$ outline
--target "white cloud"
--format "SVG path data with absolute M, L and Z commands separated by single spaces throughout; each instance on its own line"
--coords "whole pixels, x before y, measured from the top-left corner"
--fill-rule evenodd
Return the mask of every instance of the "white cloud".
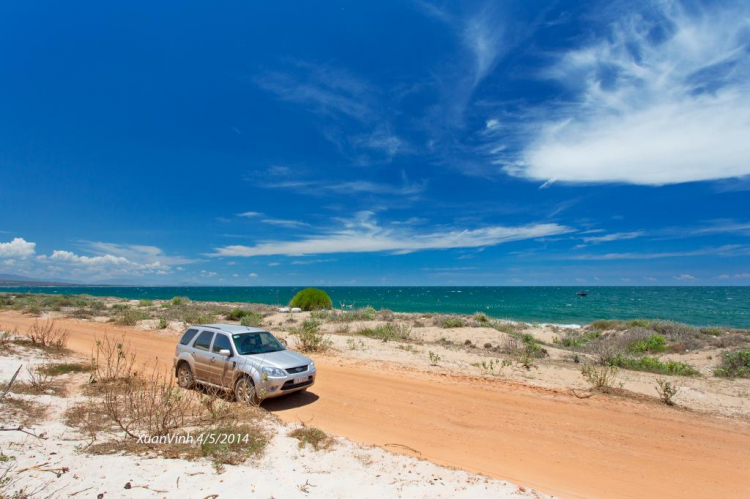
M 181 265 L 195 263 L 196 260 L 178 256 L 166 255 L 163 250 L 155 246 L 143 245 L 135 245 L 108 243 L 101 242 L 85 242 L 84 244 L 87 250 L 96 255 L 111 255 L 123 257 L 134 262 L 141 263 L 157 263 L 165 265 Z
M 249 275 L 248 273 L 248 277 L 253 279 L 258 277 L 258 274 L 254 273 L 250 273 Z
M 280 265 L 280 263 L 276 262 L 271 262 L 267 265 L 270 267 L 275 267 Z
M 385 252 L 402 254 L 418 251 L 457 248 L 477 248 L 496 245 L 508 242 L 566 233 L 573 229 L 553 223 L 537 224 L 515 227 L 493 226 L 475 229 L 447 229 L 430 233 L 416 232 L 406 229 L 382 228 L 373 218 L 372 212 L 360 212 L 354 220 L 341 220 L 343 227 L 293 241 L 270 241 L 251 246 L 234 245 L 217 248 L 211 256 L 244 256 L 285 255 L 294 256 L 341 253 Z
M 642 231 L 635 231 L 633 232 L 613 233 L 601 236 L 582 237 L 583 241 L 587 243 L 596 243 L 616 241 L 623 240 L 628 240 L 636 238 L 641 236 L 645 233 Z
M 553 118 L 538 120 L 528 131 L 533 137 L 517 160 L 497 159 L 508 173 L 534 180 L 585 183 L 620 182 L 644 185 L 659 185 L 737 177 L 750 174 L 750 68 L 747 33 L 750 28 L 750 4 L 744 3 L 687 10 L 678 2 L 655 3 L 649 17 L 639 14 L 619 17 L 612 25 L 612 31 L 602 42 L 564 53 L 558 63 L 545 75 L 566 85 L 580 97 L 575 102 L 556 105 L 537 111 Z
M 263 215 L 262 213 L 258 212 L 250 211 L 246 211 L 248 212 L 238 213 L 237 215 L 238 217 L 251 218 L 255 218 Z
M 165 275 L 172 270 L 169 266 L 158 261 L 145 263 L 132 261 L 125 257 L 108 254 L 93 256 L 80 255 L 66 250 L 56 250 L 48 257 L 43 255 L 37 258 L 41 264 L 51 264 L 46 269 L 57 275 L 65 275 L 77 277 L 82 276 L 99 280 L 108 278 L 130 276 L 141 276 L 149 274 Z
M 687 281 L 693 280 L 697 279 L 693 276 L 689 274 L 682 274 L 680 275 L 672 277 L 676 280 Z
M 36 243 L 32 242 L 28 242 L 22 238 L 15 238 L 11 241 L 6 243 L 0 243 L 0 258 L 25 258 L 33 256 L 35 253 L 35 249 Z
M 217 273 L 212 271 L 201 270 L 200 273 L 200 275 L 201 277 L 210 278 L 217 276 Z

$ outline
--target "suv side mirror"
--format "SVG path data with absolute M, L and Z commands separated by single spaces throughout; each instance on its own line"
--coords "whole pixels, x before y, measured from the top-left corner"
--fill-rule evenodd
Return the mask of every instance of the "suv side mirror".
M 221 349 L 220 351 L 219 349 L 219 354 L 226 357 L 230 357 L 232 356 L 232 352 L 230 350 L 226 349 Z

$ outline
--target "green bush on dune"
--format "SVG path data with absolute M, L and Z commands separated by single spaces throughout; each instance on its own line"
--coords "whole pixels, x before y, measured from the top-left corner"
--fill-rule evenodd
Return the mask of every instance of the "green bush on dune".
M 750 349 L 745 349 L 732 352 L 724 352 L 722 359 L 722 366 L 714 371 L 715 376 L 735 378 L 733 377 L 750 377 Z
M 330 309 L 332 306 L 332 301 L 328 294 L 322 290 L 314 288 L 306 288 L 297 293 L 291 301 L 291 307 L 298 307 L 305 311 L 309 311 L 323 309 Z

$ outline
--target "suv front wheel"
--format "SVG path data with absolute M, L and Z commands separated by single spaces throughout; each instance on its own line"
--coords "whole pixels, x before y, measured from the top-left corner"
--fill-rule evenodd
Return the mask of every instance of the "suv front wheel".
M 253 405 L 257 405 L 259 402 L 253 381 L 248 376 L 242 376 L 236 381 L 234 391 L 236 401 L 244 404 Z
M 194 384 L 194 380 L 191 368 L 187 362 L 182 362 L 179 366 L 177 370 L 178 385 L 183 388 L 189 389 L 193 388 Z

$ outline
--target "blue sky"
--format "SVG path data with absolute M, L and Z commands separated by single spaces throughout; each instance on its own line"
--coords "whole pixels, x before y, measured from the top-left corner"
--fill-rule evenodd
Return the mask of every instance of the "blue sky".
M 371 285 L 748 285 L 750 278 L 750 5 L 746 2 L 307 2 L 37 2 L 28 0 L 0 6 L 0 273 L 79 282 L 254 285 L 350 284 Z

